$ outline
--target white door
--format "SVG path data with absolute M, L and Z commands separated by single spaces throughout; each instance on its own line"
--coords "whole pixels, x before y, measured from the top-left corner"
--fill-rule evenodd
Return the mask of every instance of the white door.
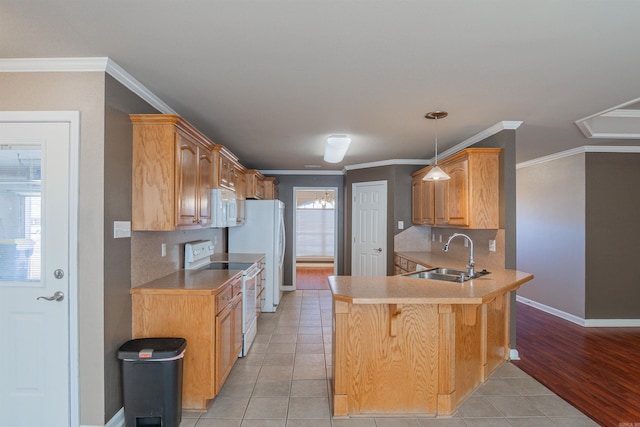
M 69 241 L 70 143 L 71 123 L 24 123 L 7 121 L 10 113 L 0 113 L 0 344 L 0 426 L 69 426 L 71 421 L 69 327 Z
M 352 188 L 353 199 L 352 212 L 352 276 L 382 276 L 386 275 L 387 244 L 386 240 L 387 226 L 387 181 L 375 181 L 377 182 L 353 183 Z

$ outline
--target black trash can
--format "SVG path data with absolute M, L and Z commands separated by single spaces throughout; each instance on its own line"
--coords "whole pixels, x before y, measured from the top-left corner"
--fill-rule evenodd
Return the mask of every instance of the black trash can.
M 144 426 L 165 427 L 179 427 L 181 420 L 183 363 L 184 351 L 187 345 L 185 338 L 142 338 L 128 341 L 121 346 L 118 352 L 118 358 L 123 360 L 123 384 L 125 423 L 125 427 L 140 427 Z

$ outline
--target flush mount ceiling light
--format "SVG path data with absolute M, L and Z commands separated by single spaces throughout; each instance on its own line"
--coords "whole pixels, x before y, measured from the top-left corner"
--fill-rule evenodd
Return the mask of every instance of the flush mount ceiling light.
M 344 157 L 351 141 L 350 137 L 346 135 L 332 135 L 327 138 L 327 141 L 324 156 L 324 160 L 329 163 L 337 163 L 341 161 Z
M 447 180 L 451 177 L 443 171 L 438 165 L 438 129 L 437 125 L 438 119 L 444 118 L 448 116 L 448 113 L 444 111 L 434 111 L 426 114 L 424 118 L 435 120 L 435 161 L 433 167 L 429 171 L 423 178 L 424 181 L 430 181 Z

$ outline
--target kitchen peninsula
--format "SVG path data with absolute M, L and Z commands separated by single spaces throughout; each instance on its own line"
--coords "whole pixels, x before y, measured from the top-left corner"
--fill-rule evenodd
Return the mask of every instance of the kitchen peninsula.
M 474 392 L 509 356 L 510 344 L 509 339 L 510 293 L 534 277 L 530 274 L 511 270 L 494 270 L 489 274 L 460 283 L 399 276 L 364 277 L 332 276 L 328 278 L 333 296 L 333 368 L 332 397 L 333 415 L 337 417 L 385 415 L 451 416 L 466 398 Z

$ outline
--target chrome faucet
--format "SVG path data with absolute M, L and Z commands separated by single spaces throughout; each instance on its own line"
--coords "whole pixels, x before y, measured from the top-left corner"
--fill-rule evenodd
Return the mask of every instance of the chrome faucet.
M 448 252 L 450 242 L 456 237 L 462 237 L 467 239 L 469 243 L 470 251 L 470 255 L 468 264 L 466 265 L 469 278 L 473 278 L 475 275 L 475 270 L 474 265 L 475 267 L 474 256 L 474 248 L 472 239 L 468 235 L 460 233 L 455 233 L 449 237 L 442 251 Z

